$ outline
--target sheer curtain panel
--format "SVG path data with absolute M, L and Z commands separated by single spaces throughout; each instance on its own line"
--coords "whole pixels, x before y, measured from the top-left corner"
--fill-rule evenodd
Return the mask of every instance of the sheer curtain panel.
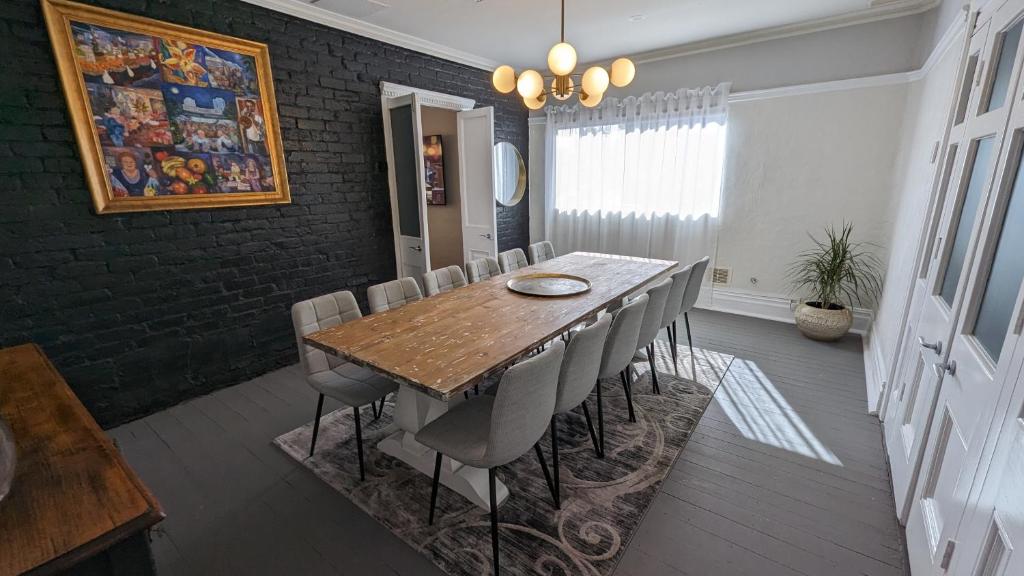
M 545 232 L 559 253 L 589 251 L 678 260 L 688 264 L 706 255 L 715 256 L 721 199 L 727 123 L 728 84 L 694 90 L 683 89 L 673 93 L 656 92 L 620 100 L 609 99 L 592 109 L 575 106 L 552 107 L 547 110 L 546 133 Z

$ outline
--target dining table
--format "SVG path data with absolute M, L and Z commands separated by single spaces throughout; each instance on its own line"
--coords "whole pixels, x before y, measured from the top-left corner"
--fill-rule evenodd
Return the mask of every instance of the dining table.
M 674 261 L 596 253 L 574 252 L 389 310 L 305 335 L 305 343 L 396 381 L 400 384 L 395 400 L 392 423 L 376 448 L 429 476 L 433 475 L 434 451 L 416 441 L 415 436 L 420 429 L 464 399 L 464 394 L 549 342 L 671 273 L 678 264 Z M 567 274 L 585 279 L 590 285 L 586 292 L 565 296 L 531 296 L 515 292 L 506 285 L 514 277 L 539 273 Z M 489 510 L 488 472 L 445 458 L 440 481 L 485 510 Z M 499 481 L 496 486 L 498 505 L 508 496 L 508 488 Z

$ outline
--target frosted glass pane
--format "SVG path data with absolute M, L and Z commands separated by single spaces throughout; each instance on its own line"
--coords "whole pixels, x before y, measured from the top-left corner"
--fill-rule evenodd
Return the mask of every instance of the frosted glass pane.
M 974 334 L 982 346 L 994 360 L 998 360 L 1024 274 L 1024 257 L 1020 254 L 1024 244 L 1024 174 L 1024 162 L 1018 161 L 1018 167 L 1015 181 L 1008 207 L 1005 214 L 993 262 L 974 329 Z
M 987 112 L 1003 107 L 1006 99 L 1013 68 L 1013 64 L 1016 57 L 1019 42 L 1024 21 L 1020 21 L 1003 34 L 998 64 L 989 97 Z
M 960 213 L 956 219 L 956 230 L 951 253 L 944 276 L 940 293 L 942 298 L 948 305 L 952 306 L 962 271 L 970 238 L 971 231 L 982 195 L 985 182 L 990 171 L 994 141 L 994 137 L 990 136 L 978 141 L 976 152 L 966 193 L 962 204 Z

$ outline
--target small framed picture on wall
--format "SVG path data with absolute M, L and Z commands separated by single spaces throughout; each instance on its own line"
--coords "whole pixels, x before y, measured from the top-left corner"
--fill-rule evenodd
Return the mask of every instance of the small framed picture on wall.
M 42 6 L 96 213 L 107 213 L 285 203 L 290 197 L 267 45 L 63 0 L 42 0 Z
M 446 199 L 443 154 L 442 136 L 438 135 L 424 136 L 423 149 L 424 159 L 426 198 L 428 205 L 446 205 Z

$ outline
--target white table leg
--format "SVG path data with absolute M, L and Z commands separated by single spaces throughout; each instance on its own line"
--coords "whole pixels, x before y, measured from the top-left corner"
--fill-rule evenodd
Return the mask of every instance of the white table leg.
M 406 385 L 402 385 L 397 394 L 394 419 L 397 430 L 379 442 L 376 447 L 382 452 L 400 460 L 432 478 L 435 460 L 435 451 L 415 441 L 415 434 L 426 424 L 448 411 L 450 406 L 462 401 L 461 395 L 448 403 L 435 399 Z M 443 458 L 440 479 L 441 483 L 462 495 L 484 510 L 490 510 L 487 470 L 464 465 L 449 458 Z M 498 479 L 495 485 L 497 502 L 499 507 L 509 495 L 508 488 Z

